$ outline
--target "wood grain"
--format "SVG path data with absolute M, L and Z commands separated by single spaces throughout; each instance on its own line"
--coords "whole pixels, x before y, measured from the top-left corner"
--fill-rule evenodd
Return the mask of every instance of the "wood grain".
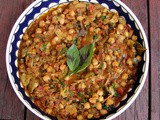
M 151 59 L 152 57 L 151 64 L 150 76 L 151 90 L 152 95 L 151 93 L 150 99 L 148 93 L 148 80 L 146 81 L 141 93 L 134 103 L 129 107 L 126 111 L 116 118 L 113 120 L 149 120 L 149 116 L 151 116 L 151 120 L 160 120 L 160 88 L 159 90 L 160 84 L 159 82 L 160 78 L 160 52 L 159 54 L 160 48 L 160 10 L 160 1 L 158 0 L 121 0 L 128 6 L 129 6 L 139 19 L 143 26 L 146 33 L 149 37 L 150 38 L 151 52 Z M 0 68 L 0 119 L 24 120 L 40 120 L 40 118 L 39 118 L 27 109 L 24 106 L 15 94 L 12 88 L 8 78 L 7 76 L 5 62 L 5 51 L 8 38 L 10 32 L 13 25 L 18 17 L 22 12 L 30 3 L 34 1 L 35 0 L 0 0 L 0 52 L 1 50 Z M 150 17 L 150 28 L 148 33 L 148 31 L 148 17 Z M 149 15 L 147 14 L 148 8 L 147 1 L 149 1 Z M 149 98 L 151 102 L 152 107 L 147 105 L 149 105 Z M 149 107 L 151 107 L 151 111 L 148 111 Z
M 0 119 L 8 119 L 19 120 L 23 120 L 24 118 L 24 106 L 15 94 L 12 88 L 8 78 L 7 76 L 5 62 L 5 54 L 6 46 L 10 31 L 15 22 L 18 17 L 26 7 L 28 5 L 29 1 L 19 0 L 0 0 L 0 49 L 1 53 L 0 60 L 0 82 L 1 80 L 0 87 Z
M 149 98 L 148 91 L 148 79 L 147 79 L 143 88 L 141 92 L 133 104 L 121 115 L 114 120 L 148 120 L 148 112 L 149 114 L 148 107 L 148 103 L 149 101 L 148 96 Z M 148 34 L 148 18 L 147 9 L 148 11 L 147 5 L 148 7 L 147 2 L 147 0 L 122 0 L 122 2 L 123 2 L 133 11 L 140 21 L 146 33 L 147 36 Z
M 151 55 L 151 106 L 152 104 L 151 111 L 151 119 L 154 120 L 160 120 L 160 9 L 159 11 L 160 5 L 160 1 L 158 0 L 151 0 L 149 1 L 150 7 L 149 6 L 150 10 L 149 9 L 150 16 L 150 37 L 151 43 L 150 41 Z

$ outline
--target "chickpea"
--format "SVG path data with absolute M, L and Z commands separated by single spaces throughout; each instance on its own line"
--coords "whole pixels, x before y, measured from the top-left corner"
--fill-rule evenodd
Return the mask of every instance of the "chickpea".
M 101 115 L 104 115 L 108 113 L 107 110 L 103 109 L 101 110 L 100 111 Z
M 96 103 L 96 108 L 99 110 L 103 109 L 102 108 L 102 104 L 99 102 Z
M 115 43 L 115 38 L 111 37 L 108 39 L 108 43 L 113 44 Z
M 118 67 L 119 65 L 119 63 L 117 61 L 113 61 L 115 62 L 112 62 L 112 66 L 114 67 Z
M 102 30 L 100 28 L 96 28 L 95 31 L 97 34 Z
M 127 45 L 130 46 L 132 46 L 136 43 L 130 39 L 127 41 Z
M 58 43 L 60 43 L 60 41 L 58 37 L 59 36 L 56 36 L 52 39 L 51 44 L 54 45 Z
M 135 35 L 133 35 L 132 38 L 132 40 L 136 41 L 137 40 L 137 36 Z
M 118 18 L 117 15 L 113 15 L 112 19 L 111 20 L 112 23 L 117 23 L 118 22 Z
M 104 97 L 102 96 L 100 96 L 98 100 L 100 101 L 98 102 L 103 102 L 104 101 Z
M 127 80 L 128 78 L 128 74 L 127 73 L 123 73 L 122 75 L 122 79 Z
M 50 25 L 48 29 L 49 31 L 53 31 L 54 29 L 54 25 Z
M 96 104 L 96 98 L 91 98 L 90 97 L 89 102 L 94 104 L 95 102 Z
M 127 64 L 131 66 L 133 65 L 133 62 L 131 58 L 128 58 L 127 60 Z
M 124 32 L 125 37 L 129 37 L 129 32 L 127 31 Z
M 41 41 L 40 38 L 34 38 L 34 42 L 37 43 Z
M 98 94 L 94 93 L 92 96 L 93 98 L 98 99 Z
M 32 49 L 31 54 L 35 55 L 37 50 L 36 49 Z
M 43 78 L 44 81 L 47 82 L 50 80 L 50 76 L 49 75 L 45 75 Z
M 77 19 L 78 21 L 82 21 L 84 19 L 83 16 L 78 16 Z
M 94 66 L 98 65 L 98 62 L 96 58 L 95 57 L 92 61 L 92 62 Z
M 83 120 L 83 116 L 82 115 L 78 115 L 77 118 L 79 120 Z
M 85 110 L 86 109 L 89 109 L 91 107 L 89 102 L 86 102 L 84 105 Z
M 102 13 L 101 15 L 101 12 L 98 12 L 97 17 L 101 17 Z
M 136 55 L 136 59 L 140 62 L 142 59 L 142 57 L 138 55 L 137 57 Z
M 132 72 L 129 68 L 127 71 L 128 74 L 131 74 Z
M 62 64 L 60 67 L 60 70 L 63 70 L 61 71 L 65 70 L 66 66 L 67 65 Z
M 24 43 L 28 46 L 32 44 L 32 41 L 30 40 L 28 40 Z
M 52 109 L 51 108 L 47 108 L 46 111 L 46 113 L 51 114 L 52 113 Z
M 66 39 L 69 41 L 73 40 L 72 39 L 72 36 L 71 35 L 67 35 Z
M 41 20 L 39 23 L 39 27 L 44 27 L 45 25 L 45 21 Z
M 91 27 L 89 28 L 90 32 L 93 32 L 95 30 L 93 29 L 95 28 Z
M 57 15 L 58 14 L 57 11 L 53 11 L 52 14 L 53 15 Z
M 101 89 L 97 91 L 97 94 L 101 96 L 103 95 L 103 89 L 102 91 Z
M 44 69 L 47 69 L 49 65 L 48 64 L 44 64 Z
M 62 18 L 59 18 L 59 21 L 61 25 L 63 25 L 65 21 L 64 18 L 60 17 Z
M 57 12 L 60 13 L 62 12 L 62 8 L 60 7 L 58 7 Z
M 111 61 L 111 56 L 110 55 L 106 55 L 105 58 L 106 63 L 107 61 Z
M 91 119 L 93 116 L 93 114 L 88 114 L 87 117 L 89 119 Z
M 126 82 L 124 81 L 123 81 L 120 83 L 122 87 L 125 87 L 126 86 Z
M 75 30 L 74 29 L 70 29 L 69 32 L 69 34 L 71 34 L 75 33 Z
M 60 103 L 59 106 L 60 109 L 63 109 L 64 108 L 63 104 Z
M 119 24 L 118 26 L 118 30 L 120 30 L 120 31 L 124 29 L 124 28 L 123 24 Z
M 52 72 L 53 69 L 52 66 L 50 66 L 47 68 L 47 72 Z
M 75 12 L 72 10 L 69 12 L 70 16 L 74 17 L 75 16 Z
M 104 8 L 103 12 L 106 13 L 108 12 L 108 9 L 106 8 Z
M 36 30 L 36 34 L 37 33 L 41 34 L 42 33 L 42 29 L 41 28 L 37 28 Z
M 107 98 L 106 105 L 113 105 L 114 103 L 113 99 L 112 98 L 109 98 L 108 100 Z
M 136 82 L 132 79 L 130 81 L 129 79 L 129 84 L 132 85 Z
M 28 40 L 29 38 L 28 34 L 24 34 L 23 37 L 24 40 Z
M 51 23 L 50 20 L 47 20 L 46 23 L 48 25 Z

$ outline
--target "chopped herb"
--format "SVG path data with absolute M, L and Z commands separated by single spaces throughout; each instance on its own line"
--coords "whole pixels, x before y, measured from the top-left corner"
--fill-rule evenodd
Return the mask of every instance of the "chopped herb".
M 114 91 L 114 97 L 119 97 L 120 95 L 116 90 L 114 83 L 112 83 L 112 87 Z
M 102 105 L 102 108 L 107 110 L 110 111 L 112 109 L 111 106 L 104 105 L 106 104 L 104 102 Z
M 104 69 L 105 66 L 103 61 L 102 63 L 101 61 L 101 63 L 99 67 L 100 69 Z
M 83 98 L 82 103 L 85 103 L 88 102 L 84 99 Z
M 81 97 L 82 98 L 86 97 L 82 94 L 83 93 L 78 92 L 77 91 L 77 95 Z
M 67 89 L 64 91 L 65 95 L 68 91 L 68 89 Z
M 65 54 L 67 52 L 68 48 L 67 47 L 63 48 L 60 52 L 60 54 Z
M 78 43 L 78 39 L 77 37 L 74 41 L 74 44 L 77 45 Z
M 91 108 L 95 108 L 95 105 L 91 105 Z
M 109 23 L 109 27 L 113 29 L 114 28 L 116 24 L 114 23 Z
M 61 81 L 59 82 L 62 87 L 64 88 L 65 86 L 64 82 Z
M 43 44 L 43 51 L 45 51 L 47 47 L 47 44 Z
M 107 16 L 101 16 L 101 20 L 104 20 L 106 17 Z
M 98 34 L 97 34 L 93 36 L 93 40 L 99 39 L 98 38 Z
M 30 57 L 30 53 L 27 53 L 26 56 Z
M 71 90 L 70 92 L 70 96 L 73 97 L 74 94 Z

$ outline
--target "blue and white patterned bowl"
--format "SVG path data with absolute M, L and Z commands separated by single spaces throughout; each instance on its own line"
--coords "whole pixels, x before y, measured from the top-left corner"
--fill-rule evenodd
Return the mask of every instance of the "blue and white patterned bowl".
M 72 1 L 73 0 L 37 0 L 31 4 L 20 16 L 16 22 L 10 34 L 8 41 L 6 52 L 6 63 L 8 75 L 13 88 L 15 92 L 24 105 L 31 111 L 38 116 L 43 119 L 52 119 L 56 120 L 57 119 L 53 117 L 46 114 L 37 107 L 30 99 L 24 90 L 20 81 L 17 69 L 17 62 L 18 50 L 22 37 L 23 34 L 27 28 L 31 23 L 33 21 L 39 16 L 43 13 L 48 11 L 51 8 L 67 2 Z M 148 71 L 149 61 L 149 51 L 147 39 L 144 31 L 142 26 L 137 18 L 133 12 L 123 3 L 119 0 L 81 0 L 79 1 L 83 1 L 95 3 L 99 3 L 106 7 L 112 11 L 118 11 L 119 15 L 124 17 L 129 25 L 130 25 L 132 29 L 134 29 L 135 33 L 138 37 L 140 44 L 141 42 L 146 49 L 147 49 L 144 54 L 143 56 L 143 60 L 140 65 L 140 67 L 138 71 L 138 77 L 133 89 L 128 92 L 128 95 L 125 96 L 123 100 L 117 108 L 116 108 L 110 112 L 111 113 L 107 115 L 104 117 L 99 119 L 105 119 L 110 120 L 121 114 L 124 111 L 130 106 L 139 94 L 145 82 Z

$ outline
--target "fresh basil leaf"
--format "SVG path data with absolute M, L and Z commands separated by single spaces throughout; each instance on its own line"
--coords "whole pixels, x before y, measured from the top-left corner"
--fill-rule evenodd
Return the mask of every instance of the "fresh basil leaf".
M 81 61 L 84 61 L 79 63 L 81 63 L 81 64 L 78 68 L 77 67 L 75 71 L 73 71 L 73 73 L 77 73 L 82 71 L 88 67 L 90 65 L 94 52 L 95 43 L 92 44 L 90 44 L 80 49 L 80 55 Z
M 90 43 L 89 45 L 83 46 L 85 47 L 81 48 L 79 52 L 80 52 L 80 65 L 82 65 L 88 57 L 89 55 L 90 50 L 89 52 L 91 45 Z
M 73 71 L 79 66 L 80 58 L 79 51 L 74 43 L 68 50 L 67 53 L 67 64 L 70 70 Z

